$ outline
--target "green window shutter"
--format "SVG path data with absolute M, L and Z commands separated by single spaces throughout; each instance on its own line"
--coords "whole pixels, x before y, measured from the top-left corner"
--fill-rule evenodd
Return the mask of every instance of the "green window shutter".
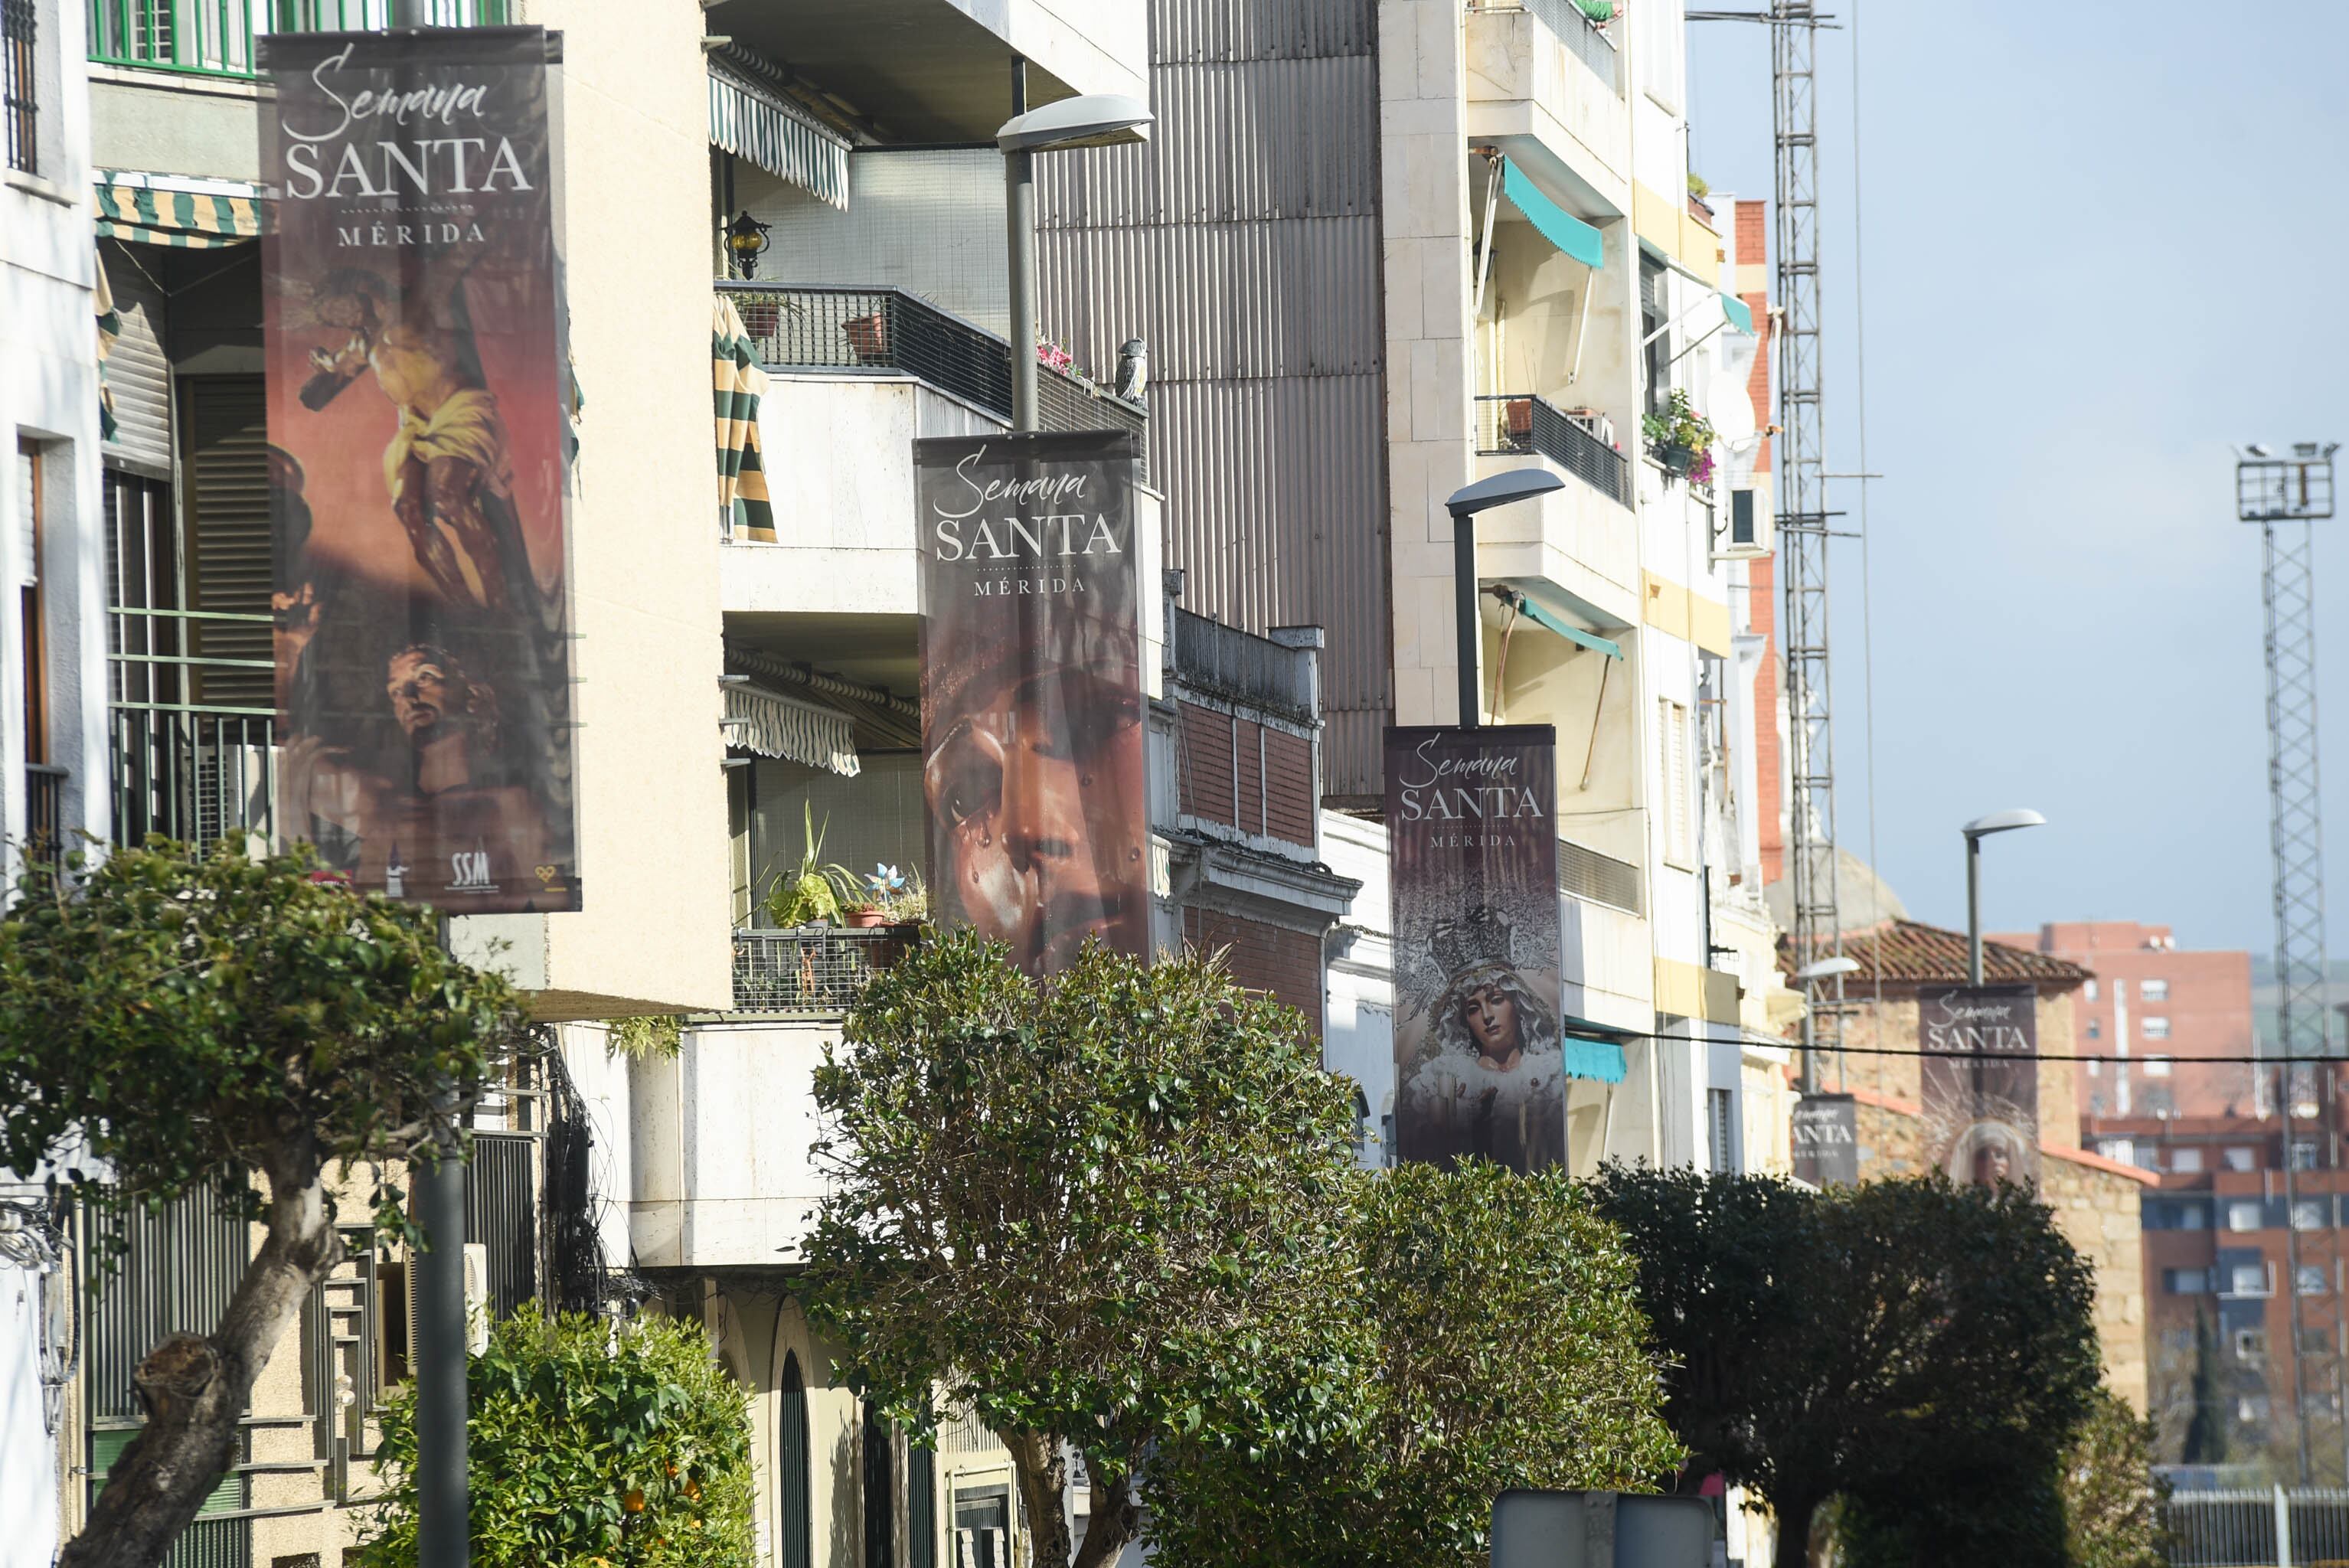
M 94 1499 L 104 1485 L 113 1465 L 139 1435 L 140 1429 L 109 1429 L 91 1432 L 90 1496 Z M 202 1519 L 243 1510 L 246 1505 L 244 1498 L 245 1477 L 233 1470 L 221 1478 L 199 1508 L 197 1518 Z
M 266 617 L 270 614 L 274 572 L 264 378 L 256 376 L 183 377 L 186 498 L 191 607 L 201 611 Z M 198 623 L 193 634 L 194 651 L 202 660 L 259 661 L 262 665 L 204 664 L 196 675 L 197 700 L 216 705 L 264 708 L 274 707 L 272 627 L 264 618 L 254 621 Z

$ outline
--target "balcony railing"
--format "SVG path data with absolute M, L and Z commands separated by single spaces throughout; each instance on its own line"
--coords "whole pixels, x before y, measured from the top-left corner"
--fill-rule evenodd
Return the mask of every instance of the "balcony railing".
M 809 926 L 781 929 L 739 928 L 733 934 L 733 1001 L 736 1013 L 792 1016 L 836 1016 L 851 1006 L 864 983 L 875 973 L 895 964 L 918 943 L 917 927 L 886 926 L 866 929 Z
M 1631 477 L 1626 458 L 1597 434 L 1598 415 L 1563 412 L 1537 396 L 1503 395 L 1476 397 L 1476 446 L 1481 454 L 1540 454 L 1624 507 L 1631 506 Z
M 67 849 L 61 790 L 68 771 L 62 767 L 42 764 L 27 764 L 26 771 L 26 821 L 23 846 L 27 860 L 57 870 L 62 866 Z
M 715 286 L 733 300 L 765 369 L 848 375 L 911 375 L 1009 421 L 1011 412 L 1011 352 L 1007 340 L 895 286 L 768 284 L 753 280 L 722 280 Z M 1039 426 L 1048 431 L 1120 428 L 1146 438 L 1147 417 L 1141 407 L 1103 393 L 1089 381 L 1046 366 L 1039 366 Z
M 1521 10 L 1529 13 L 1599 77 L 1610 91 L 1620 97 L 1619 46 L 1593 11 L 1603 9 L 1610 18 L 1621 9 L 1619 4 L 1591 5 L 1577 0 L 1466 0 L 1470 12 Z
M 135 845 L 152 833 L 205 847 L 223 837 L 253 832 L 275 840 L 274 808 L 278 759 L 267 615 L 116 607 L 113 617 L 109 705 L 116 841 Z M 182 653 L 191 644 L 212 655 Z M 222 649 L 234 649 L 249 656 L 228 656 Z
M 89 0 L 89 58 L 104 64 L 239 77 L 252 77 L 257 71 L 257 38 L 271 32 L 379 31 L 391 26 L 391 0 Z M 498 26 L 510 20 L 508 0 L 409 0 L 415 25 L 437 26 Z

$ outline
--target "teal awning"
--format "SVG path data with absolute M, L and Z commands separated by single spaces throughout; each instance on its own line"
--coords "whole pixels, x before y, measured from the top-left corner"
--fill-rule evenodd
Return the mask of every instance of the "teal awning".
M 1547 610 L 1527 596 L 1514 590 L 1502 590 L 1504 602 L 1544 628 L 1580 646 L 1619 660 L 1623 657 L 1620 645 L 1616 642 L 1575 626 Z
M 1731 327 L 1736 331 L 1747 335 L 1755 335 L 1754 323 L 1749 307 L 1740 299 L 1724 292 L 1720 296 Z
M 1503 158 L 1503 194 L 1554 247 L 1595 270 L 1603 266 L 1604 247 L 1601 231 L 1564 211 L 1542 191 L 1512 160 Z
M 1627 1059 L 1620 1045 L 1607 1041 L 1569 1037 L 1563 1037 L 1564 1072 L 1569 1077 L 1614 1084 L 1623 1081 L 1627 1075 Z

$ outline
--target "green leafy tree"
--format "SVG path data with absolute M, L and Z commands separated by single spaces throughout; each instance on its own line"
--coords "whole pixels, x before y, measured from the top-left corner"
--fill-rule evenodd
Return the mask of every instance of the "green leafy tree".
M 618 1325 L 586 1314 L 547 1317 L 530 1309 L 492 1325 L 489 1346 L 468 1364 L 471 1561 L 478 1568 L 735 1568 L 752 1560 L 752 1476 L 748 1397 L 714 1361 L 708 1335 L 697 1325 L 655 1316 Z M 351 1555 L 357 1568 L 413 1568 L 418 1561 L 418 1449 L 413 1385 L 395 1395 L 385 1413 L 383 1452 L 391 1485 L 368 1535 Z
M 2154 1428 L 2109 1388 L 2099 1390 L 2060 1460 L 2058 1487 L 2064 1511 L 2067 1568 L 2164 1568 L 2168 1561 L 2160 1511 L 2169 1490 L 2153 1468 Z
M 1639 1262 L 1640 1296 L 1669 1363 L 1667 1419 L 1692 1452 L 1692 1479 L 1717 1470 L 1766 1496 L 1778 1518 L 1777 1568 L 1801 1568 L 1816 1510 L 1837 1495 L 1851 1498 L 1872 1529 L 1898 1532 L 1930 1562 L 2059 1562 L 2063 1544 L 2053 1480 L 2058 1451 L 2086 1409 L 2099 1376 L 2091 1272 L 2027 1190 L 1955 1188 L 1943 1180 L 1883 1181 L 1814 1194 L 1773 1178 L 1612 1168 L 1602 1174 L 1600 1210 L 1621 1226 Z M 1978 1540 L 1982 1498 L 2028 1493 L 2033 1501 L 1998 1515 L 1995 1550 Z
M 1635 1264 L 1618 1233 L 1560 1171 L 1523 1176 L 1478 1161 L 1451 1171 L 1414 1163 L 1360 1185 L 1353 1243 L 1358 1285 L 1350 1301 L 1376 1345 L 1369 1376 L 1358 1391 L 1365 1417 L 1305 1454 L 1260 1453 L 1235 1441 L 1180 1439 L 1161 1448 L 1147 1478 L 1154 1547 L 1161 1560 L 1203 1568 L 1476 1568 L 1483 1563 L 1494 1498 L 1508 1487 L 1648 1491 L 1683 1457 L 1661 1418 L 1662 1383 L 1635 1299 Z
M 2190 1384 L 2191 1411 L 2183 1435 L 2182 1458 L 2187 1464 L 2215 1465 L 2227 1462 L 2230 1456 L 2230 1414 L 2220 1372 L 2221 1364 L 2217 1328 L 2207 1310 L 2198 1304 L 2194 1336 L 2194 1365 Z
M 134 1373 L 148 1422 L 117 1463 L 60 1568 L 142 1568 L 159 1563 L 232 1460 L 238 1422 L 256 1377 L 316 1284 L 342 1257 L 329 1176 L 359 1163 L 401 1161 L 460 1131 L 451 1119 L 525 1033 L 523 1015 L 510 987 L 452 959 L 438 945 L 433 915 L 317 879 L 305 854 L 254 859 L 227 849 L 207 857 L 160 841 L 149 849 L 118 851 L 77 881 L 29 874 L 0 924 L 0 1167 L 25 1173 L 56 1166 L 94 1208 L 158 1207 L 200 1187 L 221 1191 L 265 1222 L 265 1233 L 218 1325 L 166 1338 Z
M 1342 1304 L 1353 1262 L 1348 1238 L 1352 1123 L 1350 1092 L 1321 1069 L 1317 1044 L 1299 1014 L 1235 986 L 1215 961 L 1185 955 L 1147 966 L 1093 945 L 1047 985 L 1012 968 L 1005 949 L 966 931 L 938 936 L 864 987 L 815 1084 L 829 1187 L 805 1248 L 811 1315 L 885 1413 L 919 1429 L 933 1389 L 1000 1432 L 1010 1450 L 1038 1563 L 1069 1563 L 1064 1443 L 1087 1456 L 1092 1508 L 1075 1568 L 1098 1568 L 1136 1533 L 1133 1474 L 1147 1448 L 1177 1433 L 1285 1449 L 1309 1444 L 1354 1417 L 1361 1351 Z

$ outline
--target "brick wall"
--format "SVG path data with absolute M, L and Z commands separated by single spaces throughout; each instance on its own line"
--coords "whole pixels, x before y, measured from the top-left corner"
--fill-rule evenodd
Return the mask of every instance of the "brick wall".
M 1228 825 L 1236 825 L 1233 717 L 1186 702 L 1178 704 L 1181 717 L 1180 802 L 1184 813 Z
M 1322 1027 L 1323 978 L 1319 942 L 1313 935 L 1213 911 L 1187 907 L 1183 913 L 1185 941 L 1203 953 L 1226 949 L 1227 965 L 1235 981 L 1248 988 L 1266 992 L 1304 1014 L 1317 1035 Z
M 1308 846 L 1318 842 L 1318 802 L 1311 745 L 1307 739 L 1278 730 L 1266 730 L 1266 831 L 1274 838 Z
M 1310 849 L 1317 843 L 1318 804 L 1312 742 L 1289 732 L 1187 701 L 1180 701 L 1180 803 L 1185 813 L 1256 836 L 1268 836 Z

